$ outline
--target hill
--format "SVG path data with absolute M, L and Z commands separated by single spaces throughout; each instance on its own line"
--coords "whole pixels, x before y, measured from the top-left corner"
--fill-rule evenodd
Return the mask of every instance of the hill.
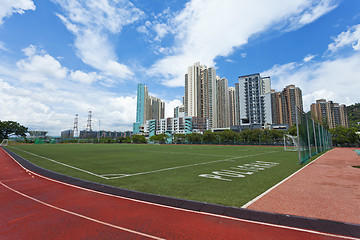
M 356 124 L 360 122 L 360 103 L 356 103 L 356 104 L 348 106 L 347 106 L 346 110 L 347 110 L 349 125 L 349 127 L 355 127 L 355 126 L 360 128 L 360 126 Z

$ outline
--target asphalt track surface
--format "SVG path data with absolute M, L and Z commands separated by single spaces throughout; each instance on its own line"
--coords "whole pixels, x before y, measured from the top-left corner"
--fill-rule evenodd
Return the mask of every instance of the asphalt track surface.
M 83 188 L 48 178 L 24 168 L 2 149 L 0 149 L 0 239 L 4 240 L 9 239 L 357 239 L 355 238 L 283 226 L 240 219 L 207 213 L 181 209 L 107 194 Z
M 360 166 L 360 156 L 355 152 L 355 148 L 335 148 L 321 156 L 303 168 L 296 174 L 253 203 L 248 208 L 261 211 L 272 212 L 317 218 L 360 224 L 360 169 L 352 166 Z

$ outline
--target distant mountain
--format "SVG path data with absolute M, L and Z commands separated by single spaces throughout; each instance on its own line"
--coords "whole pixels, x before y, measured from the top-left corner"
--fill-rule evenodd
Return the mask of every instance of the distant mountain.
M 356 124 L 360 122 L 360 103 L 356 103 L 356 104 L 348 106 L 347 106 L 346 110 L 347 110 L 349 125 L 349 127 L 360 127 L 360 126 Z

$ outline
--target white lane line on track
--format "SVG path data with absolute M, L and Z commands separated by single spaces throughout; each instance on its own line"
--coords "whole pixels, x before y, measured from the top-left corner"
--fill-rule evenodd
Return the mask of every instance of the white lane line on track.
M 47 160 L 55 163 L 61 165 L 80 171 L 84 172 L 88 174 L 96 176 L 100 178 L 106 179 L 108 180 L 109 178 L 103 176 L 98 174 L 96 174 L 92 172 L 79 168 L 63 163 L 49 158 L 32 153 L 15 147 L 11 147 L 17 150 L 21 151 L 34 156 Z
M 220 218 L 243 222 L 279 228 L 292 230 L 300 232 L 305 232 L 323 236 L 334 237 L 341 239 L 358 240 L 360 238 L 351 237 L 340 235 L 333 234 L 314 231 L 315 230 L 310 230 L 287 226 L 255 221 L 231 217 L 223 215 L 214 214 L 205 212 L 201 212 L 185 209 L 174 207 L 143 201 L 120 196 L 96 191 L 94 190 L 81 187 L 63 182 L 49 178 L 37 173 L 31 171 L 27 169 L 14 159 L 10 154 L 3 150 L 10 158 L 22 168 L 26 171 L 46 180 L 74 188 L 102 195 L 139 203 L 147 205 L 150 205 L 162 208 L 173 209 L 171 210 L 181 211 L 210 216 Z
M 273 153 L 278 151 L 272 151 L 270 152 L 262 153 L 244 156 L 228 158 L 226 159 L 212 161 L 200 163 L 185 165 L 173 167 L 162 169 L 151 171 L 137 173 L 131 174 L 123 174 L 123 176 L 111 177 L 107 178 L 110 179 L 117 179 L 122 178 L 135 176 L 149 174 L 154 173 L 171 170 L 182 168 L 190 167 L 195 166 L 204 165 L 208 164 L 221 162 L 228 161 L 234 161 L 237 159 L 256 156 L 261 155 Z
M 16 190 L 12 188 L 1 182 L 0 183 L 2 185 L 9 190 L 14 192 L 22 196 L 39 203 L 51 208 L 79 217 L 96 223 L 100 224 L 117 229 L 134 234 L 157 240 L 163 240 L 165 239 L 161 238 L 144 233 L 122 227 L 109 223 L 89 217 L 61 208 L 55 206 L 44 202 Z
M 270 192 L 283 183 L 292 177 L 296 174 L 310 165 L 321 157 L 328 153 L 329 151 L 324 154 L 323 154 L 308 164 L 292 174 L 280 182 L 275 185 L 264 192 L 247 203 L 240 208 L 247 208 L 254 203 Z

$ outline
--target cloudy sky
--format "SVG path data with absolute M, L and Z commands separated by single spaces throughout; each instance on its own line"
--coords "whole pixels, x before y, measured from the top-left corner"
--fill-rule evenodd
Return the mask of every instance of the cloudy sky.
M 360 0 L 202 0 L 150 0 L 0 0 L 0 120 L 12 120 L 17 121 L 33 130 L 48 130 L 50 135 L 59 136 L 61 130 L 72 129 L 75 115 L 79 113 L 79 129 L 85 128 L 88 110 L 93 112 L 93 128 L 116 131 L 131 130 L 135 120 L 137 83 L 147 83 L 150 94 L 166 101 L 166 116 L 172 116 L 174 107 L 180 104 L 184 91 L 184 76 L 189 66 L 196 62 L 215 67 L 219 76 L 227 78 L 230 86 L 235 86 L 238 76 L 255 73 L 272 77 L 272 89 L 279 91 L 289 84 L 294 84 L 302 89 L 305 111 L 317 99 L 322 98 L 349 105 L 360 101 Z

